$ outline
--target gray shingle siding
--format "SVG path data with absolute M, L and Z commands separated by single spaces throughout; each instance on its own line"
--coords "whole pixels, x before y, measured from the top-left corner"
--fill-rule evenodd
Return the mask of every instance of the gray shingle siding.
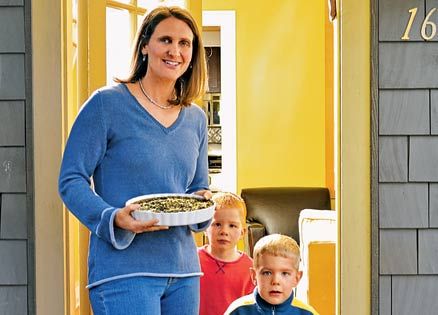
M 3 146 L 25 146 L 25 105 L 24 101 L 0 101 L 0 144 Z
M 380 273 L 385 275 L 392 274 L 417 274 L 417 235 L 416 230 L 396 230 L 381 230 L 380 235 Z
M 438 90 L 431 90 L 430 94 L 431 96 L 431 106 L 430 104 L 431 110 L 431 116 L 430 114 L 431 120 L 431 134 L 436 135 L 438 134 Z
M 26 201 L 26 194 L 12 194 L 2 193 L 0 201 L 0 239 L 27 239 L 27 213 L 28 211 Z
M 3 6 L 23 6 L 24 4 L 24 0 L 0 0 L 0 7 Z
M 380 182 L 406 182 L 408 174 L 408 161 L 407 157 L 408 143 L 408 137 L 398 136 L 400 137 L 381 137 L 379 144 L 379 178 Z
M 392 276 L 392 314 L 397 315 L 411 315 L 415 314 L 430 315 L 437 314 L 438 304 L 438 276 L 417 276 Z
M 0 54 L 0 83 L 0 100 L 25 100 L 25 79 L 24 66 L 25 58 L 24 54 Z
M 424 183 L 405 183 L 401 184 L 381 183 L 379 186 L 379 210 L 380 228 L 428 228 L 428 185 Z
M 438 274 L 438 229 L 429 229 L 425 230 L 418 230 L 418 254 L 419 274 Z
M 33 237 L 32 213 L 30 202 L 32 192 L 27 185 L 33 181 L 29 177 L 29 169 L 28 165 L 32 158 L 32 152 L 29 146 L 32 138 L 31 117 L 27 117 L 27 113 L 31 113 L 31 89 L 25 85 L 31 82 L 30 41 L 30 0 L 0 0 L 0 314 L 15 315 L 35 314 L 34 299 L 34 278 Z
M 378 268 L 373 269 L 379 273 L 378 282 L 378 294 L 376 298 L 378 314 L 390 315 L 419 314 L 436 314 L 438 307 L 438 227 L 438 51 L 438 35 L 431 41 L 425 41 L 421 36 L 421 26 L 427 13 L 433 8 L 438 8 L 438 0 L 431 1 L 415 0 L 373 0 L 373 6 L 378 9 L 377 22 L 378 34 L 373 47 L 375 65 L 377 69 L 374 76 L 377 101 L 375 116 L 377 128 L 373 131 L 378 142 L 374 147 L 379 151 L 372 156 L 378 159 L 376 182 L 376 222 L 378 257 L 374 263 Z M 408 11 L 415 6 L 418 10 L 410 31 L 410 40 L 406 41 L 401 40 L 411 15 Z M 437 22 L 435 13 L 432 21 Z
M 438 181 L 438 136 L 414 136 L 410 137 L 409 168 L 409 181 L 414 182 L 433 182 Z
M 383 90 L 379 92 L 379 135 L 430 135 L 429 104 L 429 92 L 426 90 Z
M 438 184 L 436 183 L 431 183 L 429 186 L 429 224 L 431 228 L 438 228 Z
M 391 277 L 389 276 L 381 276 L 379 279 L 379 314 L 382 315 L 391 315 L 391 297 L 392 293 L 391 286 L 392 286 L 391 281 Z
M 379 44 L 379 84 L 381 88 L 390 89 L 403 89 L 434 88 L 438 88 L 438 60 L 435 55 L 438 55 L 438 43 L 407 42 L 399 43 L 390 43 L 387 42 Z
M 378 21 L 379 25 L 378 36 L 380 41 L 400 41 L 400 39 L 403 35 L 406 25 L 407 20 L 401 17 L 407 16 L 407 11 L 413 7 L 418 7 L 418 19 L 416 19 L 412 25 L 410 39 L 413 41 L 423 41 L 420 34 L 421 22 L 420 18 L 424 17 L 424 0 L 383 0 L 377 1 L 379 13 Z
M 27 302 L 27 286 L 0 286 L 0 314 L 9 315 L 28 315 Z
M 25 45 L 24 42 L 24 11 L 22 7 L 5 7 L 0 10 L 0 42 L 2 43 L 0 46 L 0 53 L 5 52 L 9 53 L 12 52 L 24 52 Z

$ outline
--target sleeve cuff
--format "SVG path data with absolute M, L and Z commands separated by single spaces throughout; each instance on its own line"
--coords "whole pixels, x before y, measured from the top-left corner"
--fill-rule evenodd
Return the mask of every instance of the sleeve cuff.
M 132 242 L 135 236 L 135 233 L 116 227 L 114 224 L 115 214 L 121 209 L 112 208 L 108 208 L 103 211 L 101 215 L 101 221 L 97 227 L 96 232 L 97 236 L 107 241 L 113 245 L 117 250 L 122 250 L 128 247 Z
M 212 219 L 210 219 L 210 220 L 195 224 L 189 225 L 190 229 L 194 232 L 200 232 L 206 230 L 211 223 L 212 221 Z

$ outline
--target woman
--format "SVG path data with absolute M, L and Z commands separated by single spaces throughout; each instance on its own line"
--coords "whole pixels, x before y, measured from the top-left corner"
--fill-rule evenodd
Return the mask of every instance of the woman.
M 88 263 L 90 298 L 94 314 L 198 314 L 200 269 L 195 245 L 191 232 L 205 229 L 210 221 L 195 225 L 171 227 L 158 226 L 156 220 L 142 222 L 134 220 L 130 214 L 139 207 L 134 205 L 124 206 L 127 199 L 140 195 L 158 193 L 196 193 L 210 199 L 211 194 L 208 190 L 207 136 L 206 118 L 202 110 L 196 106 L 190 106 L 191 102 L 203 94 L 206 80 L 206 65 L 203 46 L 199 31 L 192 16 L 185 10 L 177 7 L 161 7 L 152 11 L 146 16 L 136 37 L 130 76 L 125 80 L 117 80 L 118 85 L 101 89 L 95 92 L 82 108 L 71 131 L 64 153 L 59 182 L 60 195 L 68 208 L 91 232 Z M 89 187 L 93 177 L 94 191 Z

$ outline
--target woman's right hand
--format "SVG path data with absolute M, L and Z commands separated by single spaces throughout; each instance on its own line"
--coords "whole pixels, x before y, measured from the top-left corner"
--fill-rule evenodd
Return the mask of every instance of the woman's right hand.
M 155 225 L 160 221 L 157 219 L 146 221 L 140 221 L 136 220 L 131 216 L 131 212 L 138 209 L 141 206 L 137 204 L 130 204 L 123 208 L 118 211 L 115 216 L 114 222 L 117 227 L 136 233 L 150 232 L 162 230 L 166 230 L 170 227 L 161 225 Z

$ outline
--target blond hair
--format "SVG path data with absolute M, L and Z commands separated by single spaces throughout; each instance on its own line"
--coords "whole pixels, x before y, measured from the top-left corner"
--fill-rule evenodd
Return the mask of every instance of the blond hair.
M 212 198 L 216 205 L 216 210 L 222 209 L 226 209 L 235 208 L 239 209 L 241 222 L 242 223 L 242 227 L 246 228 L 246 214 L 247 212 L 245 203 L 243 199 L 237 195 L 230 192 L 218 192 L 213 195 Z
M 186 23 L 190 28 L 194 36 L 193 41 L 193 49 L 191 65 L 181 77 L 177 79 L 175 86 L 177 99 L 173 100 L 169 100 L 169 103 L 176 105 L 188 106 L 195 100 L 199 98 L 205 93 L 207 86 L 207 69 L 205 52 L 200 33 L 199 28 L 190 12 L 183 8 L 175 6 L 168 7 L 158 7 L 150 12 L 145 16 L 141 25 L 137 32 L 134 43 L 131 61 L 131 67 L 129 75 L 126 79 L 114 78 L 117 83 L 134 83 L 140 80 L 146 75 L 149 56 L 145 55 L 145 61 L 143 61 L 142 49 L 147 45 L 158 24 L 169 17 L 173 17 Z
M 280 256 L 286 258 L 290 258 L 295 259 L 294 267 L 297 271 L 299 269 L 300 255 L 300 249 L 296 241 L 292 238 L 288 236 L 279 234 L 271 234 L 266 236 L 265 236 L 258 240 L 254 247 L 253 254 L 253 260 L 254 268 L 258 268 L 258 262 L 261 256 L 267 254 L 275 256 Z

